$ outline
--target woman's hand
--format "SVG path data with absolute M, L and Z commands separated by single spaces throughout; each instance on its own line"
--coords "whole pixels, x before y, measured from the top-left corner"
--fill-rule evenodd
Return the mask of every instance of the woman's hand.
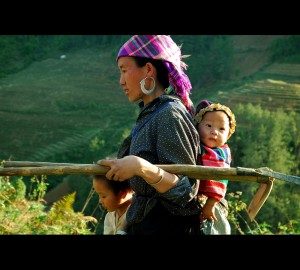
M 136 175 L 140 175 L 141 173 L 142 159 L 136 156 L 130 155 L 131 156 L 127 156 L 120 159 L 114 159 L 98 160 L 97 164 L 110 167 L 110 170 L 106 173 L 106 177 L 110 180 L 119 181 L 123 181 L 128 179 Z
M 176 185 L 179 179 L 177 175 L 169 173 L 160 169 L 155 165 L 142 158 L 133 155 L 129 155 L 124 157 L 120 159 L 116 159 L 98 160 L 97 164 L 105 166 L 110 167 L 109 171 L 106 173 L 106 177 L 110 180 L 119 181 L 123 181 L 131 178 L 134 176 L 139 176 L 144 179 L 147 183 L 157 190 L 159 193 L 163 193 L 169 190 Z

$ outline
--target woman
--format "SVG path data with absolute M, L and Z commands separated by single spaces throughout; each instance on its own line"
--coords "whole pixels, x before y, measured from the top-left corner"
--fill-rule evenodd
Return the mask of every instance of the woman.
M 125 94 L 131 102 L 141 101 L 139 105 L 141 110 L 131 134 L 124 142 L 118 154 L 118 159 L 102 160 L 97 163 L 111 168 L 106 175 L 109 180 L 120 181 L 130 179 L 130 184 L 135 193 L 133 199 L 126 216 L 128 227 L 127 234 L 198 234 L 200 207 L 194 196 L 197 192 L 195 181 L 184 176 L 172 174 L 163 170 L 153 164 L 196 164 L 199 144 L 199 137 L 197 131 L 193 125 L 191 114 L 193 106 L 189 98 L 189 94 L 192 87 L 188 77 L 183 70 L 187 67 L 181 60 L 181 50 L 168 35 L 135 35 L 122 46 L 117 57 L 117 61 L 120 72 L 120 84 Z

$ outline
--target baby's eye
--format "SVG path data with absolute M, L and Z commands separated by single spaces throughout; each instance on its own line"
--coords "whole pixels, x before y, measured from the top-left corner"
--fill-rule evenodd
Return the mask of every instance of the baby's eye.
M 210 124 L 206 124 L 207 127 L 211 127 L 211 125 Z

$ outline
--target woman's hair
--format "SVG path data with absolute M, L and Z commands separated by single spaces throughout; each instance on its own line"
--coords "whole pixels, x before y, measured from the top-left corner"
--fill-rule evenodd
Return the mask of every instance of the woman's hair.
M 164 88 L 167 88 L 169 85 L 169 79 L 168 75 L 169 75 L 168 71 L 162 60 L 158 60 L 149 58 L 139 57 L 133 57 L 139 67 L 142 67 L 146 65 L 146 63 L 150 62 L 156 69 L 157 71 L 157 78 Z
M 156 69 L 157 71 L 157 79 L 162 85 L 165 89 L 169 87 L 170 86 L 169 77 L 169 72 L 164 63 L 163 60 L 159 60 L 155 59 L 140 57 L 132 57 L 135 61 L 138 66 L 141 67 L 145 66 L 149 61 Z M 184 98 L 174 91 L 171 92 L 178 97 L 179 97 L 192 115 L 194 114 L 194 107 L 192 102 L 188 96 L 188 93 L 185 97 L 185 100 L 182 99 Z
M 123 191 L 127 191 L 126 190 L 130 191 L 131 189 L 129 182 L 130 181 L 117 181 L 109 180 L 103 175 L 94 175 L 93 178 L 94 181 L 105 181 L 109 187 L 113 192 L 116 196 L 119 192 Z

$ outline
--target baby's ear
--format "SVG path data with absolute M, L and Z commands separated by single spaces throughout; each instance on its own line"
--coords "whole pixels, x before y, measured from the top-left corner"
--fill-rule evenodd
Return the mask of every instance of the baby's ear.
M 125 198 L 127 194 L 127 191 L 126 190 L 123 190 L 119 191 L 118 195 L 122 198 Z

